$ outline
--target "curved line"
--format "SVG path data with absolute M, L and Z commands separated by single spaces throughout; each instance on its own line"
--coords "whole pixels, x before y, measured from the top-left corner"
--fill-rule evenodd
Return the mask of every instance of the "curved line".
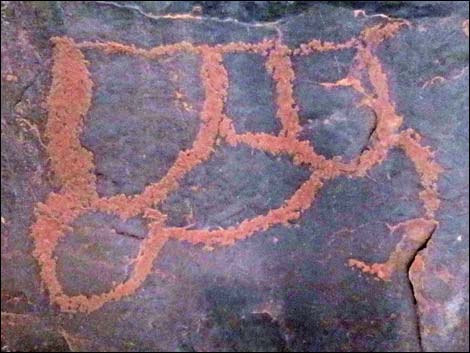
M 197 165 L 209 158 L 213 151 L 213 146 L 216 140 L 223 112 L 223 105 L 227 95 L 227 86 L 228 82 L 227 73 L 222 64 L 222 55 L 212 48 L 206 48 L 202 53 L 201 77 L 205 92 L 205 101 L 200 115 L 201 127 L 191 149 L 187 151 L 181 151 L 173 165 L 161 180 L 146 187 L 144 191 L 140 194 L 129 197 L 123 194 L 97 200 L 94 206 L 102 211 L 118 213 L 122 218 L 128 218 L 141 213 L 147 208 L 164 200 L 168 194 L 179 186 L 179 182 L 185 175 L 189 171 Z

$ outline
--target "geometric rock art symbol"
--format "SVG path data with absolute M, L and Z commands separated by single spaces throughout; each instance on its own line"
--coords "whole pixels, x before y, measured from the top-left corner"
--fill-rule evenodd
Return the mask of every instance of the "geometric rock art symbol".
M 397 114 L 388 88 L 388 78 L 376 53 L 378 46 L 408 24 L 404 21 L 387 19 L 385 22 L 365 29 L 359 36 L 342 43 L 325 42 L 314 39 L 292 50 L 277 40 L 265 40 L 259 43 L 231 43 L 220 45 L 196 45 L 185 42 L 145 49 L 114 42 L 76 42 L 68 37 L 54 37 L 52 83 L 48 99 L 47 150 L 54 173 L 61 185 L 61 190 L 50 194 L 44 203 L 38 203 L 35 210 L 36 220 L 31 229 L 35 247 L 33 253 L 40 265 L 40 274 L 52 302 L 58 305 L 63 312 L 90 312 L 98 309 L 106 303 L 131 295 L 139 288 L 152 270 L 153 262 L 168 239 L 172 239 L 210 246 L 229 246 L 256 233 L 297 219 L 311 205 L 324 182 L 339 176 L 363 177 L 372 168 L 385 160 L 390 149 L 396 147 L 403 149 L 414 165 L 420 177 L 422 189 L 420 195 L 426 215 L 422 218 L 412 219 L 391 227 L 392 232 L 400 228 L 405 233 L 386 263 L 369 265 L 359 260 L 350 259 L 349 264 L 384 280 L 390 280 L 392 273 L 414 254 L 437 224 L 433 215 L 440 205 L 436 184 L 442 170 L 434 160 L 432 150 L 420 144 L 420 136 L 412 130 L 400 130 L 403 118 Z M 93 84 L 82 49 L 100 50 L 108 54 L 116 53 L 156 60 L 182 52 L 189 52 L 200 56 L 202 60 L 200 75 L 205 93 L 205 99 L 200 114 L 201 126 L 191 149 L 179 152 L 173 165 L 161 180 L 147 186 L 141 194 L 126 196 L 98 197 L 92 154 L 81 145 L 79 138 L 91 101 Z M 211 156 L 220 137 L 233 147 L 242 144 L 276 155 L 283 154 L 289 155 L 295 164 L 301 164 L 309 168 L 311 175 L 281 207 L 224 229 L 208 230 L 166 226 L 166 215 L 154 208 L 176 189 L 187 172 Z M 309 142 L 298 139 L 301 128 L 293 92 L 295 75 L 290 57 L 312 55 L 318 52 L 333 51 L 343 49 L 355 49 L 355 56 L 349 73 L 339 81 L 321 83 L 328 89 L 343 86 L 351 87 L 363 97 L 358 103 L 371 109 L 376 115 L 376 127 L 367 147 L 359 156 L 346 163 L 339 157 L 328 159 L 316 152 Z M 124 220 L 140 214 L 149 221 L 147 237 L 142 241 L 130 277 L 105 293 L 88 295 L 66 295 L 57 275 L 57 264 L 54 253 L 59 241 L 71 228 L 72 222 L 80 216 L 94 210 L 117 215 Z M 265 57 L 265 66 L 275 82 L 277 114 L 282 127 L 279 134 L 253 133 L 237 133 L 230 118 L 223 113 L 229 84 L 228 75 L 223 63 L 225 53 L 254 52 Z

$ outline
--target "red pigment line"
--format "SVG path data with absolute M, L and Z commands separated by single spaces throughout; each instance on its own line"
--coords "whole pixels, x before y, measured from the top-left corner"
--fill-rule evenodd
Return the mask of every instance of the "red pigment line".
M 294 164 L 304 164 L 313 169 L 323 169 L 330 165 L 335 163 L 327 160 L 324 156 L 318 155 L 313 151 L 308 141 L 302 141 L 293 138 L 262 133 L 251 133 L 237 134 L 230 119 L 225 116 L 220 126 L 220 131 L 226 142 L 232 146 L 236 146 L 242 143 L 250 147 L 270 153 L 274 155 L 282 154 L 286 154 L 293 158 Z
M 330 89 L 338 87 L 351 87 L 359 93 L 365 96 L 370 98 L 362 84 L 361 80 L 349 74 L 347 77 L 336 82 L 330 83 L 332 82 L 324 82 L 320 83 L 320 85 L 326 88 Z
M 31 235 L 35 241 L 33 253 L 40 265 L 40 275 L 48 290 L 53 303 L 62 292 L 62 288 L 57 278 L 56 271 L 56 263 L 53 253 L 61 236 L 69 230 L 68 226 L 97 195 L 95 189 L 95 175 L 91 172 L 94 168 L 92 154 L 83 148 L 80 143 L 79 138 L 83 123 L 83 118 L 90 107 L 92 85 L 83 55 L 79 50 L 75 48 L 73 40 L 66 38 L 56 38 L 52 39 L 55 44 L 53 55 L 54 60 L 52 70 L 53 78 L 48 101 L 48 121 L 46 127 L 46 135 L 48 139 L 47 151 L 50 157 L 53 170 L 62 187 L 62 194 L 51 193 L 44 204 L 40 203 L 36 206 L 35 213 L 37 219 L 31 228 Z
M 183 178 L 186 173 L 204 160 L 208 159 L 212 152 L 218 132 L 220 122 L 223 116 L 224 104 L 227 96 L 228 76 L 226 71 L 222 64 L 222 55 L 210 47 L 202 48 L 202 59 L 201 76 L 206 95 L 200 117 L 203 125 L 198 135 L 191 151 L 185 152 L 180 152 L 178 158 L 162 181 L 173 188 L 161 189 L 156 184 L 146 189 L 142 195 L 152 201 L 157 203 L 164 200 L 171 191 L 178 186 L 178 182 Z
M 230 43 L 222 45 L 215 45 L 215 47 L 219 52 L 224 54 L 231 53 L 256 53 L 264 56 L 268 54 L 269 50 L 275 46 L 275 41 L 273 40 L 265 39 L 261 42 L 257 43 L 250 43 L 238 42 Z
M 350 41 L 348 45 L 355 45 L 357 52 L 353 60 L 353 65 L 346 78 L 333 83 L 323 83 L 323 87 L 332 88 L 341 86 L 346 87 L 351 87 L 364 96 L 361 104 L 366 106 L 373 110 L 377 116 L 376 127 L 370 146 L 359 156 L 348 164 L 344 164 L 339 168 L 356 176 L 363 176 L 374 166 L 383 162 L 387 156 L 389 149 L 397 143 L 398 137 L 397 132 L 402 124 L 404 118 L 397 114 L 388 86 L 388 77 L 383 68 L 379 59 L 374 52 L 382 42 L 396 34 L 408 22 L 397 20 L 367 28 L 363 31 L 358 41 Z M 373 91 L 369 92 L 364 86 L 362 82 L 363 73 L 366 73 Z
M 32 228 L 32 233 L 35 240 L 35 247 L 33 254 L 39 261 L 41 269 L 41 277 L 49 292 L 51 302 L 55 303 L 65 312 L 91 312 L 96 310 L 106 303 L 133 294 L 141 285 L 151 271 L 153 262 L 168 238 L 162 230 L 160 222 L 156 221 L 150 223 L 148 237 L 142 241 L 137 257 L 133 260 L 134 266 L 132 274 L 127 280 L 117 285 L 107 292 L 88 296 L 82 295 L 69 296 L 65 294 L 57 276 L 57 263 L 55 259 L 54 252 L 60 238 L 67 232 L 74 231 L 69 225 L 79 216 L 95 209 L 85 209 L 79 206 L 79 200 L 73 199 L 73 195 L 61 195 L 51 194 L 46 205 L 42 205 L 37 211 L 38 219 Z
M 393 21 L 383 25 L 379 25 L 366 29 L 362 35 L 361 35 L 366 44 L 358 47 L 358 56 L 362 64 L 367 70 L 369 81 L 374 90 L 373 95 L 369 95 L 362 103 L 371 108 L 377 116 L 376 127 L 373 138 L 373 143 L 370 149 L 366 150 L 357 160 L 358 164 L 356 174 L 362 176 L 373 166 L 382 162 L 386 157 L 389 149 L 396 143 L 397 139 L 396 133 L 402 124 L 403 118 L 396 113 L 395 107 L 391 98 L 388 86 L 388 78 L 378 58 L 373 52 L 386 39 L 392 36 L 402 27 L 407 23 L 401 21 Z M 358 73 L 353 73 L 353 77 L 358 77 Z
M 437 223 L 433 218 L 436 211 L 439 207 L 440 202 L 438 195 L 436 183 L 442 168 L 433 159 L 433 154 L 429 147 L 423 147 L 419 144 L 420 138 L 412 129 L 408 130 L 398 135 L 397 131 L 402 124 L 403 118 L 397 114 L 389 92 L 387 75 L 383 69 L 379 60 L 372 52 L 385 40 L 392 36 L 402 27 L 409 24 L 402 21 L 395 21 L 385 25 L 379 25 L 365 30 L 362 37 L 367 45 L 358 47 L 356 71 L 351 73 L 347 80 L 337 85 L 349 84 L 359 92 L 367 95 L 363 103 L 375 111 L 378 118 L 374 144 L 370 150 L 366 150 L 358 159 L 355 174 L 362 175 L 375 164 L 380 163 L 386 158 L 387 153 L 391 146 L 398 145 L 402 148 L 413 163 L 420 177 L 421 183 L 424 189 L 419 195 L 424 204 L 427 219 L 411 220 L 405 224 L 407 232 L 390 256 L 387 262 L 370 265 L 362 261 L 354 259 L 349 259 L 349 265 L 360 268 L 363 272 L 370 273 L 383 280 L 389 280 L 394 271 L 401 269 L 411 261 L 417 250 L 430 236 Z M 373 94 L 366 93 L 362 86 L 358 86 L 358 69 L 367 68 L 369 80 L 374 90 Z
M 35 256 L 40 266 L 40 276 L 48 291 L 51 301 L 56 303 L 56 299 L 61 296 L 63 291 L 58 279 L 56 269 L 57 265 L 54 254 L 58 242 L 65 232 L 71 231 L 70 225 L 83 211 L 82 201 L 78 195 L 74 193 L 62 194 L 51 193 L 44 204 L 38 204 L 35 210 L 35 214 L 37 219 L 31 228 L 31 234 L 34 240 L 34 245 L 33 256 Z
M 292 51 L 293 55 L 298 55 L 302 56 L 309 55 L 315 52 L 323 52 L 328 51 L 341 50 L 353 48 L 357 45 L 357 38 L 352 38 L 344 43 L 337 43 L 325 41 L 314 39 L 307 43 L 303 43 L 297 48 Z
M 96 310 L 107 302 L 132 294 L 142 283 L 151 271 L 153 262 L 159 251 L 167 239 L 162 231 L 160 215 L 158 211 L 150 209 L 145 213 L 146 217 L 158 220 L 151 223 L 148 237 L 142 242 L 139 253 L 134 262 L 134 270 L 128 280 L 116 286 L 108 292 L 97 295 L 86 296 L 82 295 L 70 296 L 64 294 L 56 273 L 56 262 L 53 256 L 53 252 L 57 245 L 58 239 L 64 234 L 65 228 L 62 224 L 69 224 L 77 217 L 84 212 L 83 208 L 69 214 L 62 208 L 51 217 L 51 210 L 47 209 L 39 214 L 38 220 L 33 227 L 33 236 L 39 234 L 36 244 L 35 255 L 39 259 L 42 269 L 42 277 L 48 288 L 52 301 L 59 305 L 63 311 L 75 311 L 90 312 Z M 226 95 L 227 78 L 225 70 L 221 64 L 222 58 L 220 54 L 209 48 L 202 53 L 203 61 L 201 75 L 206 91 L 206 100 L 201 114 L 201 118 L 203 126 L 191 151 L 180 153 L 179 157 L 164 179 L 155 185 L 166 186 L 166 189 L 154 189 L 160 193 L 162 199 L 174 188 L 185 173 L 210 155 L 221 116 Z M 102 199 L 96 201 L 92 210 L 97 208 L 109 212 L 106 206 L 111 206 L 113 212 L 125 217 L 137 209 L 141 212 L 158 198 L 151 185 L 140 195 L 132 200 L 140 199 L 138 204 L 103 201 Z M 69 208 L 80 204 L 73 196 L 77 194 L 72 194 L 72 204 Z M 48 239 L 39 235 L 43 233 L 49 235 Z M 62 76 L 64 72 L 53 72 Z M 57 220 L 57 216 L 64 219 Z
M 201 127 L 191 149 L 187 151 L 181 151 L 173 165 L 165 176 L 158 182 L 147 186 L 142 194 L 129 197 L 121 194 L 105 199 L 101 199 L 96 202 L 96 207 L 100 210 L 117 213 L 126 218 L 142 213 L 147 208 L 164 200 L 168 194 L 179 186 L 179 182 L 186 174 L 190 170 L 203 161 L 208 159 L 213 150 L 223 112 L 225 99 L 227 95 L 228 75 L 222 64 L 222 55 L 210 47 L 203 47 L 201 51 L 202 60 L 201 77 L 206 96 L 200 116 L 201 122 Z
M 443 171 L 442 167 L 438 163 L 434 161 L 434 153 L 430 147 L 424 147 L 420 145 L 421 136 L 413 130 L 409 129 L 404 131 L 400 134 L 399 145 L 414 164 L 417 171 L 420 177 L 421 183 L 424 190 L 420 192 L 420 197 L 423 202 L 427 217 L 432 218 L 439 207 L 440 203 L 439 195 L 437 189 L 437 183 L 439 176 Z
M 236 143 L 243 143 L 253 148 L 272 153 L 273 155 L 284 154 L 288 154 L 293 157 L 294 164 L 307 164 L 312 168 L 323 169 L 328 163 L 325 157 L 315 154 L 312 150 L 308 141 L 303 141 L 281 136 L 275 136 L 263 133 L 244 133 L 246 134 L 236 135 L 232 141 Z
M 160 226 L 157 222 L 157 225 L 151 223 L 148 237 L 143 240 L 136 258 L 135 258 L 133 271 L 130 277 L 125 281 L 118 284 L 109 291 L 101 294 L 95 294 L 88 296 L 83 295 L 69 296 L 63 293 L 55 298 L 55 303 L 59 305 L 63 311 L 76 312 L 76 311 L 89 313 L 98 309 L 108 302 L 120 300 L 122 297 L 132 295 L 142 284 L 152 270 L 153 262 L 157 255 L 168 239 Z
M 270 51 L 266 63 L 266 67 L 276 83 L 276 92 L 277 94 L 276 101 L 278 108 L 276 116 L 279 118 L 282 126 L 280 136 L 294 137 L 295 138 L 301 130 L 298 115 L 298 108 L 294 99 L 293 92 L 293 83 L 295 79 L 295 75 L 290 57 L 289 58 L 290 50 L 286 47 L 276 42 L 276 46 Z
M 352 259 L 348 261 L 349 266 L 359 268 L 362 272 L 370 274 L 381 280 L 390 281 L 393 274 L 397 271 L 405 271 L 419 249 L 430 237 L 437 225 L 437 221 L 421 218 L 417 218 L 399 224 L 393 227 L 392 232 L 399 228 L 403 228 L 403 235 L 401 240 L 399 241 L 386 262 L 369 264 L 360 260 Z
M 225 229 L 209 230 L 198 229 L 194 230 L 190 230 L 178 228 L 170 228 L 171 236 L 173 238 L 187 241 L 194 244 L 202 243 L 208 245 L 214 245 L 225 246 L 232 245 L 239 240 L 245 239 L 258 232 L 264 231 L 275 225 L 281 224 L 288 225 L 290 221 L 300 218 L 302 212 L 309 208 L 316 194 L 323 184 L 317 173 L 313 173 L 310 177 L 294 194 L 284 205 L 277 209 L 268 211 L 266 215 L 261 215 L 248 220 L 245 220 L 236 226 L 229 227 Z
M 372 54 L 382 42 L 396 34 L 403 26 L 409 25 L 407 21 L 397 20 L 367 28 L 366 28 L 361 36 L 367 45 L 358 46 L 358 56 L 360 56 L 362 61 L 367 68 L 369 81 L 373 87 L 377 98 L 370 99 L 370 104 L 379 118 L 377 123 L 376 134 L 376 138 L 380 141 L 382 145 L 390 145 L 394 143 L 394 135 L 402 124 L 404 118 L 397 114 L 393 101 L 391 98 L 388 85 L 388 78 L 377 56 Z
M 148 59 L 157 59 L 163 56 L 175 55 L 175 54 L 180 52 L 197 53 L 199 52 L 198 47 L 188 42 L 181 42 L 174 44 L 157 46 L 150 49 L 139 48 L 133 45 L 128 45 L 111 41 L 107 42 L 94 42 L 87 41 L 76 44 L 77 48 L 84 49 L 96 49 L 101 50 L 107 54 L 118 54 L 142 56 Z
M 62 186 L 63 191 L 76 193 L 87 199 L 96 196 L 94 188 L 96 177 L 92 172 L 94 168 L 92 154 L 81 146 L 79 136 L 83 126 L 83 119 L 90 107 L 93 84 L 83 55 L 75 46 L 73 39 L 54 37 L 54 61 L 52 69 L 53 79 L 48 100 L 48 118 L 46 126 L 46 136 L 48 140 L 47 149 L 55 174 Z
M 184 41 L 173 44 L 156 46 L 150 49 L 140 48 L 132 44 L 130 45 L 111 41 L 105 42 L 96 42 L 86 41 L 76 44 L 77 48 L 82 49 L 92 49 L 101 50 L 107 54 L 120 54 L 137 56 L 141 56 L 152 60 L 157 59 L 163 56 L 170 56 L 182 52 L 200 54 L 209 48 L 220 54 L 229 53 L 250 52 L 264 55 L 268 50 L 274 46 L 274 41 L 265 39 L 262 42 L 254 43 L 234 42 L 226 44 L 218 44 L 213 46 L 209 46 L 205 44 L 199 45 Z

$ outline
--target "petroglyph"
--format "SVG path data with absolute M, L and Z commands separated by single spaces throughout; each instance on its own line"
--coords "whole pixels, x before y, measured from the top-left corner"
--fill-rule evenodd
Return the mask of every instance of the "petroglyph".
M 37 205 L 35 212 L 37 217 L 31 232 L 35 242 L 34 254 L 41 267 L 41 277 L 49 293 L 51 302 L 57 304 L 63 312 L 92 312 L 107 303 L 133 294 L 142 284 L 152 270 L 153 262 L 169 238 L 209 247 L 229 246 L 275 225 L 283 225 L 300 218 L 303 212 L 311 206 L 324 182 L 339 176 L 364 177 L 370 169 L 384 161 L 389 150 L 394 147 L 402 148 L 415 166 L 420 177 L 423 190 L 420 195 L 424 207 L 423 218 L 411 220 L 403 226 L 407 230 L 386 264 L 368 265 L 352 258 L 349 264 L 371 273 L 382 279 L 389 280 L 395 270 L 400 269 L 426 240 L 436 225 L 433 217 L 439 206 L 439 196 L 436 184 L 442 169 L 434 160 L 431 148 L 422 146 L 419 135 L 413 130 L 399 131 L 404 118 L 397 114 L 388 86 L 388 77 L 376 53 L 378 46 L 406 26 L 407 21 L 384 19 L 382 23 L 365 29 L 359 36 L 344 43 L 323 42 L 315 39 L 294 49 L 285 46 L 278 40 L 267 40 L 253 44 L 239 42 L 213 46 L 192 44 L 185 42 L 145 49 L 114 42 L 75 42 L 72 38 L 56 37 L 52 39 L 54 46 L 52 75 L 53 79 L 48 101 L 47 148 L 53 170 L 61 185 L 60 192 L 50 194 L 45 202 Z M 79 138 L 91 100 L 93 83 L 81 49 L 100 50 L 107 54 L 116 53 L 156 60 L 182 52 L 199 55 L 202 60 L 200 75 L 205 93 L 205 98 L 200 116 L 200 129 L 191 149 L 180 152 L 175 162 L 162 179 L 147 186 L 141 194 L 131 196 L 119 195 L 106 198 L 98 196 L 92 154 L 81 146 Z M 176 189 L 184 176 L 197 165 L 210 158 L 221 137 L 233 147 L 242 144 L 276 155 L 285 154 L 290 156 L 295 164 L 302 164 L 310 169 L 311 175 L 282 206 L 225 229 L 208 230 L 165 226 L 166 215 L 154 208 Z M 370 138 L 368 147 L 357 157 L 346 163 L 339 157 L 328 159 L 317 153 L 308 141 L 300 141 L 297 136 L 301 129 L 293 89 L 295 74 L 290 57 L 298 55 L 314 55 L 318 52 L 340 50 L 348 48 L 357 51 L 348 75 L 337 82 L 323 82 L 323 86 L 333 90 L 339 86 L 350 86 L 363 97 L 358 103 L 371 109 L 377 117 L 376 127 Z M 65 293 L 57 275 L 57 264 L 54 253 L 59 241 L 71 228 L 72 222 L 80 216 L 94 210 L 118 215 L 124 220 L 140 214 L 149 221 L 148 235 L 141 243 L 139 252 L 133 263 L 133 271 L 128 279 L 102 294 L 69 296 Z M 227 96 L 229 78 L 223 62 L 225 53 L 253 52 L 265 57 L 265 66 L 275 83 L 276 116 L 282 126 L 279 135 L 261 133 L 237 133 L 230 117 L 225 115 L 224 106 Z

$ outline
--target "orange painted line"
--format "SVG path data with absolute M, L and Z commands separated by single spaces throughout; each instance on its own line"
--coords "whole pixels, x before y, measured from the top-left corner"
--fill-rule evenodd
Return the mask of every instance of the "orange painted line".
M 92 154 L 81 146 L 79 138 L 83 125 L 83 118 L 87 113 L 91 103 L 92 88 L 93 84 L 88 71 L 83 54 L 75 46 L 71 39 L 54 37 L 52 40 L 55 45 L 55 58 L 52 70 L 53 79 L 48 100 L 48 109 L 49 113 L 46 128 L 46 136 L 49 141 L 47 148 L 55 175 L 59 180 L 63 189 L 72 192 L 79 193 L 88 197 L 94 195 L 96 177 L 93 173 L 94 166 Z
M 386 23 L 365 29 L 359 38 L 337 44 L 313 40 L 297 49 L 292 50 L 278 42 L 268 40 L 258 43 L 231 43 L 223 45 L 195 45 L 185 42 L 145 49 L 114 42 L 84 42 L 77 44 L 70 38 L 53 38 L 54 48 L 52 74 L 53 78 L 48 101 L 47 148 L 55 175 L 62 186 L 60 193 L 51 193 L 44 203 L 39 203 L 35 209 L 36 221 L 30 230 L 35 246 L 33 253 L 39 263 L 41 279 L 49 292 L 51 302 L 57 304 L 65 312 L 91 312 L 110 302 L 135 293 L 150 273 L 155 259 L 169 238 L 207 245 L 229 245 L 277 225 L 284 225 L 301 217 L 303 211 L 310 207 L 324 182 L 340 175 L 363 176 L 374 166 L 383 162 L 392 146 L 402 147 L 414 164 L 421 179 L 424 191 L 420 194 L 428 218 L 411 222 L 409 232 L 413 244 L 422 238 L 415 237 L 416 229 L 426 230 L 439 206 L 436 183 L 441 170 L 429 148 L 420 146 L 419 136 L 411 130 L 399 132 L 403 118 L 397 114 L 388 87 L 388 77 L 375 52 L 380 43 L 396 34 L 407 22 L 387 19 Z M 93 86 L 82 49 L 99 49 L 108 54 L 140 55 L 152 60 L 180 52 L 194 53 L 202 58 L 200 76 L 205 92 L 205 100 L 200 114 L 201 126 L 191 149 L 180 152 L 174 164 L 160 181 L 148 185 L 141 194 L 131 196 L 119 195 L 107 198 L 97 196 L 92 154 L 81 146 L 79 138 L 86 114 L 90 106 Z M 177 189 L 184 176 L 196 166 L 209 158 L 217 145 L 218 136 L 233 146 L 243 144 L 275 155 L 288 154 L 295 164 L 305 164 L 313 173 L 282 206 L 228 228 L 212 230 L 165 227 L 166 215 L 153 208 L 167 198 L 170 193 Z M 291 60 L 291 55 L 309 55 L 319 51 L 353 48 L 357 49 L 354 62 L 347 77 L 335 83 L 323 83 L 329 90 L 339 86 L 350 86 L 364 97 L 362 103 L 374 111 L 377 117 L 377 124 L 368 149 L 350 163 L 343 163 L 339 157 L 328 159 L 316 153 L 309 142 L 296 138 L 301 129 L 293 90 L 295 75 Z M 123 219 L 140 215 L 149 220 L 148 235 L 142 242 L 130 277 L 102 294 L 69 296 L 64 291 L 58 279 L 54 251 L 60 238 L 72 230 L 71 223 L 84 213 L 100 211 L 119 215 Z M 266 57 L 266 68 L 275 81 L 277 111 L 276 115 L 282 126 L 280 134 L 250 133 L 239 134 L 235 131 L 231 119 L 224 114 L 229 78 L 223 63 L 223 54 L 252 51 Z M 380 273 L 359 260 L 352 259 L 349 264 L 376 275 Z M 410 242 L 405 239 L 390 258 L 400 259 Z M 379 277 L 387 279 L 388 268 L 377 266 L 383 272 Z
M 278 108 L 276 116 L 277 116 L 281 123 L 282 127 L 280 135 L 288 137 L 296 137 L 301 130 L 301 127 L 299 123 L 298 108 L 294 99 L 293 87 L 293 83 L 295 79 L 295 75 L 290 58 L 290 50 L 286 47 L 277 42 L 275 46 L 270 52 L 267 58 L 266 65 L 267 70 L 271 74 L 276 85 L 276 101 Z
M 358 43 L 357 38 L 353 38 L 343 43 L 337 43 L 325 41 L 317 40 L 319 39 L 314 39 L 307 43 L 300 44 L 299 47 L 293 50 L 293 55 L 298 55 L 303 56 L 312 54 L 316 52 L 320 52 L 340 50 L 349 49 L 354 48 Z
M 317 173 L 313 173 L 310 177 L 294 194 L 282 207 L 268 211 L 266 215 L 257 216 L 251 219 L 245 220 L 236 226 L 229 227 L 225 229 L 209 230 L 190 230 L 179 228 L 174 228 L 170 229 L 171 237 L 177 239 L 187 241 L 194 244 L 202 243 L 208 245 L 220 245 L 222 246 L 233 245 L 236 241 L 248 238 L 257 232 L 268 230 L 272 226 L 280 224 L 285 225 L 289 222 L 300 218 L 302 212 L 309 208 L 315 196 L 323 184 L 320 177 Z
M 218 132 L 220 122 L 223 116 L 224 103 L 226 99 L 228 82 L 227 73 L 222 64 L 222 55 L 212 48 L 206 47 L 202 53 L 202 65 L 200 74 L 205 91 L 206 97 L 200 117 L 201 121 L 201 127 L 190 150 L 180 152 L 176 160 L 165 176 L 159 182 L 148 185 L 141 194 L 130 197 L 123 195 L 118 195 L 107 199 L 103 198 L 96 201 L 95 207 L 101 211 L 117 213 L 126 218 L 140 214 L 146 209 L 162 201 L 174 190 L 179 186 L 179 182 L 187 172 L 211 156 Z
M 108 54 L 120 54 L 142 56 L 148 59 L 158 59 L 164 56 L 169 56 L 184 52 L 188 53 L 201 54 L 209 49 L 220 54 L 247 52 L 262 54 L 266 54 L 269 49 L 273 47 L 275 42 L 272 40 L 265 40 L 258 43 L 252 43 L 236 42 L 225 44 L 218 44 L 211 46 L 204 44 L 193 44 L 185 41 L 174 44 L 156 46 L 149 49 L 141 48 L 131 45 L 111 41 L 105 42 L 94 41 L 96 42 L 86 41 L 75 44 L 78 49 L 94 49 L 101 50 Z
M 434 154 L 430 147 L 424 147 L 420 144 L 421 136 L 411 129 L 409 129 L 401 132 L 399 140 L 399 146 L 404 150 L 408 157 L 413 162 L 420 177 L 423 188 L 419 195 L 424 204 L 427 217 L 432 218 L 440 205 L 439 195 L 437 189 L 437 183 L 439 176 L 443 171 L 442 167 L 434 161 Z
M 354 259 L 350 259 L 348 263 L 350 267 L 355 267 L 366 273 L 370 274 L 381 280 L 390 281 L 394 273 L 401 270 L 405 271 L 419 248 L 427 241 L 438 224 L 435 220 L 431 220 L 422 218 L 417 218 L 406 221 L 395 226 L 392 228 L 403 228 L 403 234 L 402 238 L 397 244 L 395 248 L 389 256 L 386 262 L 369 264 L 360 260 Z

